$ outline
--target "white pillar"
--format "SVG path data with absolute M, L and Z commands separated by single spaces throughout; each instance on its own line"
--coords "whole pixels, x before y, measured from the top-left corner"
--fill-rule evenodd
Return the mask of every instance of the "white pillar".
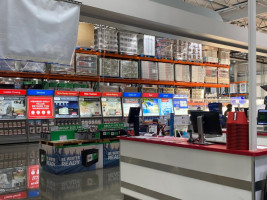
M 249 0 L 248 3 L 248 33 L 249 41 L 248 46 L 249 52 L 248 56 L 249 66 L 248 64 L 249 72 L 249 148 L 252 152 L 253 151 L 257 150 L 257 126 L 256 97 L 257 97 L 256 92 L 256 1 L 254 0 Z

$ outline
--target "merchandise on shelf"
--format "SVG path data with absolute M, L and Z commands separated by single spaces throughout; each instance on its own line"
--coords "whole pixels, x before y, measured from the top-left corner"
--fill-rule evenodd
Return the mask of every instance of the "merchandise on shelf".
M 137 35 L 138 45 L 138 55 L 142 55 L 155 56 L 155 36 L 140 34 Z
M 157 93 L 158 92 L 158 88 L 155 86 L 153 87 L 142 87 L 142 92 L 145 93 Z
M 158 63 L 156 62 L 145 61 L 141 61 L 141 77 L 142 79 L 153 80 L 158 80 Z
M 165 58 L 169 59 L 173 59 L 173 40 L 165 38 L 156 38 L 156 48 L 155 52 L 157 57 Z
M 3 120 L 5 121 L 0 121 L 0 136 L 6 136 L 22 135 L 26 135 L 26 121 L 24 120 Z
M 229 84 L 230 80 L 229 79 L 229 69 L 227 68 L 218 68 L 218 84 Z
M 191 68 L 192 66 L 191 71 L 191 82 L 204 83 L 205 74 L 205 70 L 203 66 L 196 66 L 192 65 Z
M 20 69 L 20 63 L 19 61 L 11 60 L 4 59 L 0 59 L 0 70 L 3 71 L 19 71 Z
M 188 82 L 190 82 L 190 66 L 188 65 L 175 64 L 175 81 Z
M 181 60 L 185 61 L 188 60 L 188 42 L 180 40 L 174 40 L 173 49 L 173 58 L 176 60 Z
M 218 63 L 218 48 L 207 46 L 203 46 L 202 49 L 203 62 L 205 62 Z
M 217 67 L 205 67 L 205 83 L 217 83 Z
M 204 89 L 192 89 L 192 94 L 191 98 L 194 99 L 198 99 L 196 100 L 200 99 L 204 99 Z
M 119 75 L 119 60 L 115 59 L 104 58 L 100 58 L 99 60 L 100 72 L 100 76 L 117 77 L 119 77 L 120 73 Z
M 136 61 L 121 60 L 120 63 L 120 77 L 125 78 L 132 78 L 137 79 L 138 77 L 138 62 Z
M 230 94 L 233 94 L 238 93 L 238 84 L 230 84 Z
M 197 62 L 201 62 L 203 61 L 202 56 L 202 44 L 194 43 L 189 42 L 188 45 L 188 60 L 191 61 Z
M 88 48 L 94 48 L 94 25 L 92 24 L 81 22 L 79 22 L 78 32 L 77 41 L 77 47 Z
M 219 49 L 218 54 L 219 64 L 230 65 L 230 50 L 224 49 Z
M 136 33 L 124 32 L 119 32 L 118 34 L 119 50 L 120 53 L 131 54 L 137 54 L 137 35 Z
M 248 93 L 248 87 L 247 83 L 240 83 L 239 86 L 239 93 Z
M 97 57 L 96 55 L 92 55 L 76 53 L 76 74 L 79 75 L 97 76 Z
M 124 92 L 138 92 L 138 87 L 121 87 L 121 91 Z
M 163 63 L 159 62 L 158 64 L 159 72 L 158 70 L 159 74 L 159 80 L 166 81 L 174 81 L 174 67 L 172 63 Z
M 119 92 L 120 91 L 120 87 L 118 86 L 112 86 L 100 85 L 99 87 L 99 91 L 102 92 Z
M 52 64 L 51 67 L 50 72 L 53 74 L 65 74 L 74 75 L 75 73 L 74 66 L 70 65 L 53 64 Z
M 174 92 L 175 88 L 170 88 L 164 87 L 166 88 L 162 88 L 162 93 L 173 94 L 174 94 L 175 90 Z
M 20 71 L 23 72 L 29 72 L 44 73 L 46 72 L 46 64 L 44 63 L 29 62 L 25 61 L 21 61 L 20 64 Z
M 99 29 L 95 29 L 94 35 L 95 39 L 95 49 L 98 50 L 109 51 L 114 52 L 118 52 L 118 45 L 117 30 L 113 29 L 105 28 L 97 28 Z
M 189 99 L 190 97 L 190 89 L 184 88 L 176 88 L 176 89 L 175 93 L 181 95 L 187 95 Z

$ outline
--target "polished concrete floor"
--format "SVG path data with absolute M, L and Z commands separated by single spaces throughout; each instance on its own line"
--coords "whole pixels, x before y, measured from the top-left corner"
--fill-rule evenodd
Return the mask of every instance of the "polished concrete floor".
M 0 145 L 0 199 L 33 199 L 56 200 L 81 200 L 85 199 L 96 200 L 118 200 L 123 199 L 123 195 L 120 192 L 120 174 L 119 167 L 106 169 L 101 169 L 82 173 L 78 173 L 67 175 L 54 175 L 43 171 L 39 166 L 39 158 L 38 144 L 19 144 L 15 145 Z

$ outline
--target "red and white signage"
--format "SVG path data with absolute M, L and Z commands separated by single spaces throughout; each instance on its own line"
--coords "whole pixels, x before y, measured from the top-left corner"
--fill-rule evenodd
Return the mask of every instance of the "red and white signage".
M 158 93 L 143 93 L 143 97 L 150 98 L 157 98 L 158 97 Z
M 0 196 L 0 200 L 9 200 L 13 199 L 11 200 L 16 199 L 26 199 L 27 197 L 27 193 L 25 192 L 20 192 L 18 193 L 10 194 L 2 195 Z
M 39 165 L 32 165 L 34 166 L 29 166 L 28 169 L 28 189 L 34 189 L 39 188 Z
M 26 90 L 21 90 L 11 89 L 13 90 L 9 89 L 0 89 L 0 95 L 26 95 Z
M 122 95 L 122 93 L 120 92 L 104 92 L 103 91 L 102 96 L 109 97 L 121 97 Z
M 27 97 L 27 105 L 28 119 L 50 119 L 54 118 L 54 112 L 53 101 L 53 97 L 40 97 L 31 96 Z
M 93 97 L 100 97 L 101 95 L 101 93 L 99 92 L 80 92 L 80 96 L 84 96 Z
M 79 95 L 79 91 L 55 91 L 55 96 L 78 96 Z
M 169 102 L 169 99 L 160 99 L 162 103 L 163 102 Z

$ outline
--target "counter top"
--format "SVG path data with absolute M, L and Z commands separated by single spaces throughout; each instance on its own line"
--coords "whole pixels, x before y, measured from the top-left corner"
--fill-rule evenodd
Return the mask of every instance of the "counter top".
M 267 136 L 267 132 L 262 131 L 258 131 L 257 134 L 259 136 Z M 225 130 L 222 130 L 222 133 L 227 134 L 226 128 Z
M 267 155 L 267 146 L 258 146 L 258 150 L 257 151 L 239 150 L 230 150 L 226 149 L 226 145 L 224 144 L 204 145 L 192 144 L 187 142 L 187 139 L 183 138 L 165 137 L 135 137 L 119 136 L 121 137 L 117 137 L 121 140 L 126 140 L 131 141 L 148 143 L 155 144 L 170 146 L 179 147 L 185 148 L 202 150 L 209 151 L 225 153 L 232 154 L 248 156 L 256 157 L 261 156 Z

